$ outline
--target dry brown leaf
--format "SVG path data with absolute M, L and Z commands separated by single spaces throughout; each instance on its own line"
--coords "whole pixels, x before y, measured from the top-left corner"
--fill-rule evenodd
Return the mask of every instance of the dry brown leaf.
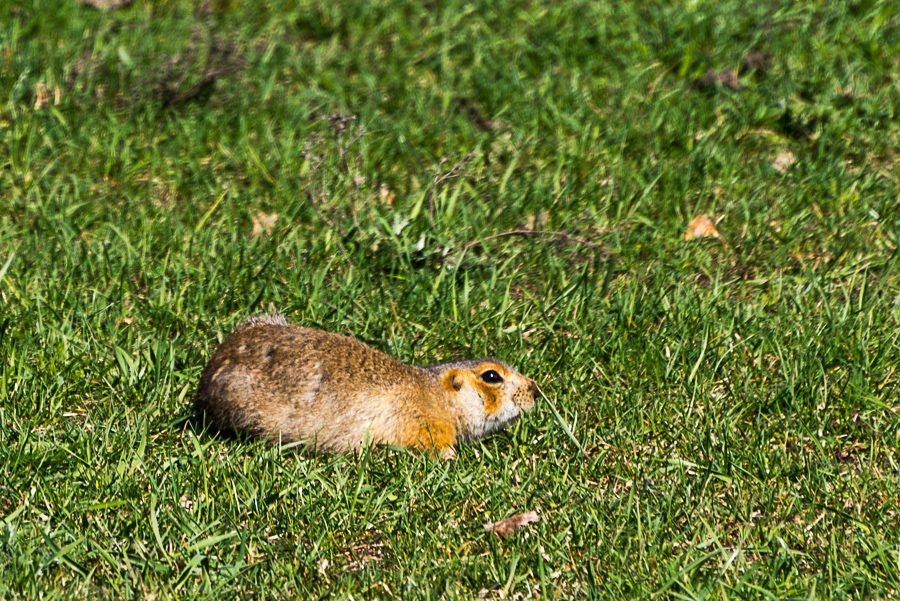
M 542 229 L 549 221 L 549 213 L 546 211 L 542 211 L 536 216 L 532 214 L 526 216 L 526 229 L 531 230 Z
M 519 514 L 494 523 L 487 523 L 483 525 L 485 532 L 493 532 L 498 535 L 506 537 L 512 534 L 521 527 L 530 523 L 540 521 L 540 516 L 534 511 Z
M 380 189 L 380 197 L 382 202 L 389 208 L 391 208 L 396 196 L 388 187 L 386 184 L 382 183 Z
M 720 235 L 714 224 L 710 220 L 706 215 L 698 215 L 690 222 L 684 236 L 684 240 L 691 240 L 695 238 L 710 237 L 721 239 Z
M 35 88 L 35 100 L 34 109 L 39 110 L 46 106 L 49 102 L 49 96 L 47 86 L 42 82 L 38 82 Z
M 773 168 L 782 173 L 785 173 L 791 165 L 793 165 L 796 161 L 794 154 L 790 151 L 786 151 L 777 155 L 777 156 L 772 165 Z
M 277 213 L 271 214 L 258 213 L 252 217 L 253 225 L 252 236 L 255 237 L 261 234 L 267 234 L 271 231 L 279 216 Z

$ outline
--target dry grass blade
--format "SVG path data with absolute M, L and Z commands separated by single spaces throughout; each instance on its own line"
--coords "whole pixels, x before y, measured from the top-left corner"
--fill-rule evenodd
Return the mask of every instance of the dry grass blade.
M 81 4 L 106 11 L 110 10 L 114 10 L 126 7 L 132 4 L 134 0 L 81 0 Z

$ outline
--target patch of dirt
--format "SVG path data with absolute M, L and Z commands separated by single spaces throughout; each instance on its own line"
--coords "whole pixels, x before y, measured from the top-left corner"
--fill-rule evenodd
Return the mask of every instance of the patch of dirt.
M 466 97 L 456 97 L 453 102 L 454 107 L 457 113 L 464 115 L 477 127 L 486 131 L 492 131 L 504 128 L 504 125 L 501 121 L 488 119 L 483 113 L 476 101 Z
M 741 62 L 741 72 L 756 72 L 765 73 L 772 69 L 773 65 L 773 59 L 769 53 L 757 51 L 748 53 Z
M 743 85 L 739 81 L 737 72 L 732 69 L 727 69 L 720 71 L 709 69 L 705 74 L 694 81 L 694 86 L 698 88 L 707 90 L 714 89 L 719 85 L 730 90 L 735 91 L 742 89 Z
M 174 56 L 160 66 L 155 73 L 154 95 L 161 101 L 163 108 L 178 108 L 191 102 L 205 100 L 211 97 L 216 83 L 220 80 L 238 76 L 245 70 L 246 62 L 235 41 L 227 41 L 218 33 L 208 44 L 205 61 L 201 58 L 204 44 L 198 40 L 198 35 L 193 36 L 192 41 L 184 53 Z M 198 76 L 197 66 L 202 63 Z

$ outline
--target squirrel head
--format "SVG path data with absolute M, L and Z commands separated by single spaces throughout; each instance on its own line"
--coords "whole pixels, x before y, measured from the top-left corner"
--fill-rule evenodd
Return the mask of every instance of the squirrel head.
M 492 358 L 486 358 L 441 365 L 431 368 L 438 373 L 442 386 L 454 400 L 452 408 L 457 415 L 459 426 L 458 437 L 464 440 L 472 440 L 489 434 L 516 420 L 522 411 L 530 410 L 540 393 L 535 381 L 521 374 L 505 363 Z

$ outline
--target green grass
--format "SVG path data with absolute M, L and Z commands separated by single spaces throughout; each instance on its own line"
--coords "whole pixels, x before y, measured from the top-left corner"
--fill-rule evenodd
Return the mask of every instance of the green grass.
M 888 598 L 900 595 L 900 276 L 897 144 L 900 139 L 900 12 L 893 2 L 513 2 L 309 1 L 268 3 L 144 1 L 108 13 L 70 2 L 0 2 L 0 394 L 0 599 L 259 598 Z M 453 463 L 380 448 L 357 456 L 313 457 L 217 437 L 192 426 L 189 402 L 207 356 L 250 313 L 278 309 L 292 322 L 352 335 L 413 364 L 494 354 L 540 381 L 587 456 L 581 455 L 545 401 L 508 431 L 461 449 Z M 740 72 L 740 89 L 694 83 L 708 71 L 739 70 L 744 57 L 761 51 L 771 57 L 771 68 Z M 533 510 L 543 517 L 505 540 L 485 533 L 481 524 Z M 682 240 L 688 222 L 700 213 L 712 217 L 724 239 Z M 278 214 L 270 232 L 253 235 L 254 218 Z M 529 228 L 569 235 L 490 236 Z M 783 174 L 772 163 L 785 151 L 797 159 Z

